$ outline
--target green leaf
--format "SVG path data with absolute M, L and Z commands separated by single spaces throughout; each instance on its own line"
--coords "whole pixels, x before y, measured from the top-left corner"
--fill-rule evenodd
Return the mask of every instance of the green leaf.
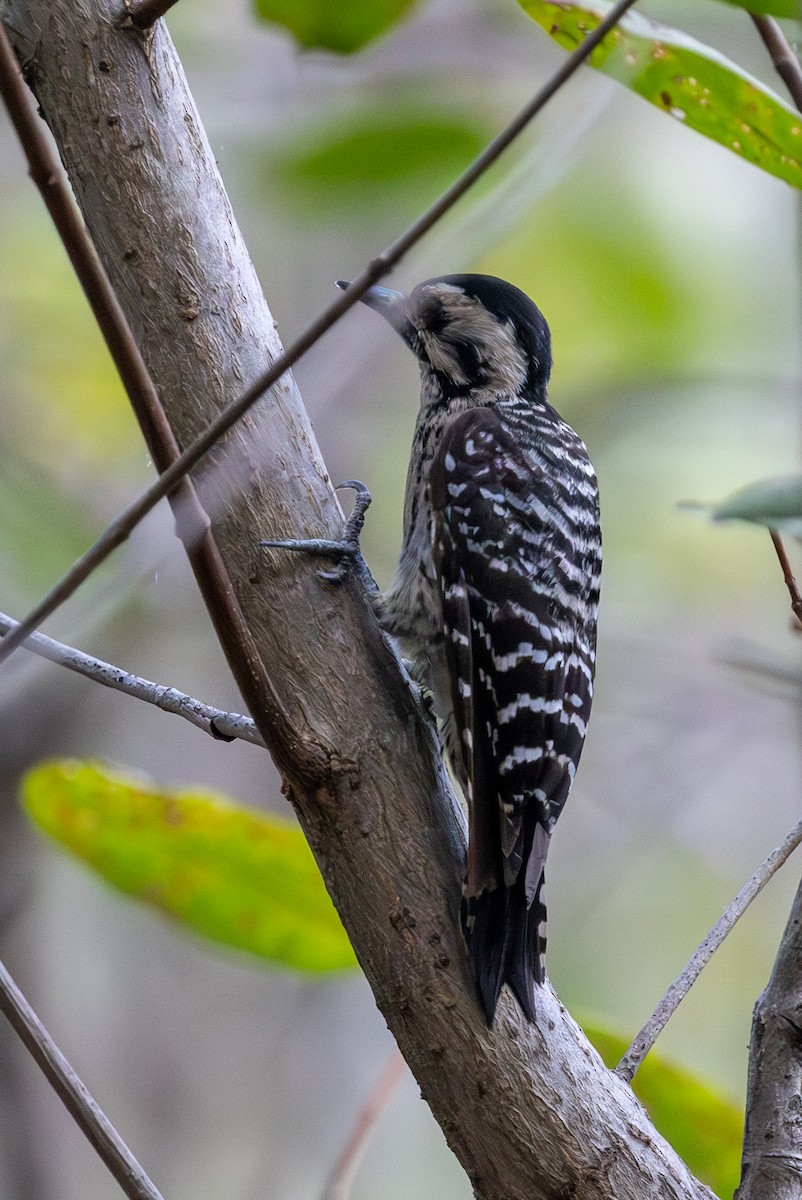
M 271 152 L 270 171 L 296 211 L 300 203 L 306 211 L 332 219 L 362 221 L 367 211 L 375 207 L 386 215 L 388 202 L 418 205 L 428 201 L 472 160 L 486 142 L 490 130 L 470 114 L 431 108 L 415 102 L 381 97 L 372 108 L 325 119 L 299 137 L 285 151 Z
M 348 53 L 357 50 L 393 26 L 412 6 L 415 0 L 308 0 L 254 0 L 256 14 L 263 20 L 280 25 L 291 33 L 302 47 Z
M 738 519 L 760 524 L 796 536 L 802 536 L 802 474 L 796 474 L 766 479 L 740 489 L 713 507 L 711 511 L 713 518 L 717 520 Z
M 709 1186 L 724 1200 L 730 1200 L 739 1182 L 744 1113 L 739 1108 L 695 1074 L 665 1061 L 652 1051 L 635 1076 L 632 1089 L 644 1105 L 656 1127 L 671 1144 L 693 1173 Z M 614 1067 L 628 1048 L 628 1041 L 593 1021 L 583 1022 L 584 1032 L 610 1068 Z
M 799 19 L 802 14 L 802 3 L 798 0 L 723 0 L 728 4 L 758 15 L 771 15 L 782 18 Z
M 50 474 L 17 455 L 0 455 L 0 560 L 3 564 L 4 606 L 15 616 L 52 585 L 53 579 L 61 575 L 93 539 L 94 529 L 88 513 L 80 501 L 66 494 Z
M 164 792 L 94 761 L 63 760 L 47 762 L 30 770 L 22 782 L 22 804 L 34 823 L 122 891 L 157 908 L 206 937 L 296 970 L 319 973 L 356 966 L 355 956 L 302 834 L 294 824 L 236 805 L 214 792 Z
M 590 63 L 671 116 L 795 187 L 802 187 L 802 116 L 764 85 L 711 48 L 678 31 L 655 23 L 638 13 L 630 12 L 590 55 Z M 573 51 L 587 32 L 596 27 L 613 6 L 601 0 L 581 5 L 568 1 L 518 0 L 527 12 L 563 47 Z

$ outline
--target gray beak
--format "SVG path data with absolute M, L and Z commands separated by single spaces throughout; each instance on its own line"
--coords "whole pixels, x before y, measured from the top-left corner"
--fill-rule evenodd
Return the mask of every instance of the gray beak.
M 406 309 L 406 298 L 403 293 L 380 286 L 374 285 L 362 296 L 360 301 L 384 317 L 402 337 L 406 337 L 410 326 Z M 349 285 L 347 281 L 337 281 L 337 287 L 347 291 Z

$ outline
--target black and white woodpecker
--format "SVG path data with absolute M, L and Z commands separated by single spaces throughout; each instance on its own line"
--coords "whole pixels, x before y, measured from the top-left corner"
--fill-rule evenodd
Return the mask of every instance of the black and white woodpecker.
M 403 543 L 397 573 L 379 608 L 382 623 L 432 694 L 450 767 L 468 799 L 469 843 L 462 918 L 470 962 L 488 1021 L 492 1022 L 502 984 L 509 983 L 527 1017 L 534 1019 L 534 986 L 545 979 L 546 919 L 544 869 L 551 833 L 566 800 L 582 750 L 592 699 L 601 560 L 598 486 L 584 443 L 547 401 L 551 360 L 549 327 L 535 304 L 515 285 L 483 275 L 452 275 L 423 282 L 408 296 L 375 286 L 362 299 L 390 322 L 419 359 L 421 398 L 406 485 Z
M 362 300 L 388 320 L 417 357 L 421 375 L 421 400 L 406 483 L 403 541 L 396 577 L 376 606 L 379 619 L 430 693 L 450 766 L 467 799 L 469 839 L 462 919 L 470 963 L 488 1023 L 492 1023 L 502 985 L 508 982 L 529 1020 L 535 1016 L 535 985 L 545 981 L 546 915 L 543 874 L 551 835 L 567 797 L 582 750 L 592 699 L 601 560 L 598 491 L 595 474 L 583 442 L 546 399 L 552 353 L 548 325 L 535 304 L 517 287 L 494 277 L 466 274 L 425 280 L 407 296 L 382 287 L 371 287 Z

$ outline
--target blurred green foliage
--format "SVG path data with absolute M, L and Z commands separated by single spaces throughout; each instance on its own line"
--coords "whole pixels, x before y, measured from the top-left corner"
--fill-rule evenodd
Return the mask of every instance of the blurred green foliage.
M 18 617 L 32 599 L 48 589 L 56 578 L 66 570 L 92 540 L 92 527 L 88 512 L 77 498 L 73 501 L 66 498 L 63 489 L 53 476 L 22 457 L 0 452 L 0 559 L 3 565 L 3 605 L 11 609 L 10 615 Z
M 722 1200 L 730 1200 L 739 1181 L 743 1122 L 743 1112 L 695 1074 L 665 1061 L 652 1051 L 638 1070 L 633 1083 L 633 1090 L 646 1108 L 655 1125 L 697 1177 L 710 1186 Z M 582 1022 L 585 1034 L 599 1052 L 608 1067 L 613 1068 L 625 1053 L 629 1044 L 627 1040 L 611 1032 L 599 1021 L 592 1019 Z
M 373 211 L 383 214 L 400 203 L 409 210 L 432 200 L 479 153 L 489 136 L 488 125 L 467 111 L 422 105 L 407 96 L 376 94 L 375 102 L 307 127 L 287 148 L 270 157 L 270 172 L 282 191 L 285 200 L 306 217 L 352 222 L 362 221 Z
M 589 63 L 676 119 L 795 187 L 802 187 L 802 116 L 775 94 L 722 55 L 685 34 L 630 12 L 591 54 Z M 519 0 L 524 10 L 564 48 L 572 51 L 582 41 L 588 29 L 597 26 L 613 5 L 597 0 L 585 5 L 565 0 Z
M 794 19 L 802 18 L 802 3 L 798 0 L 722 0 L 724 2 L 743 9 L 755 14 L 769 14 L 779 17 Z
M 528 221 L 519 221 L 479 263 L 480 269 L 513 279 L 536 299 L 550 323 L 555 340 L 555 376 L 562 392 L 585 389 L 589 375 L 593 379 L 597 405 L 601 388 L 614 389 L 636 376 L 642 383 L 674 373 L 677 363 L 691 360 L 706 331 L 703 322 L 710 300 L 710 284 L 701 287 L 685 270 L 682 261 L 660 237 L 660 230 L 627 189 L 610 180 L 598 183 L 591 194 L 572 180 L 542 199 Z
M 355 957 L 304 837 L 295 824 L 230 803 L 225 797 L 209 792 L 166 792 L 96 762 L 54 760 L 31 769 L 21 783 L 23 808 L 34 823 L 118 889 L 154 907 L 206 937 L 257 956 L 273 964 L 313 973 L 324 973 L 356 966 Z
M 4 440 L 17 442 L 30 458 L 35 458 L 66 481 L 77 481 L 83 491 L 82 473 L 91 469 L 94 475 L 103 465 L 110 476 L 142 441 L 121 384 L 68 259 L 43 209 L 33 204 L 13 222 L 0 224 L 0 359 L 4 366 L 2 388 L 17 400 L 3 429 Z
M 3 564 L 4 604 L 15 616 L 54 581 L 91 542 L 108 504 L 114 504 L 120 479 L 124 485 L 129 473 L 132 448 L 140 453 L 133 470 L 146 461 L 140 435 L 115 370 L 76 278 L 43 208 L 33 204 L 14 220 L 0 223 L 0 361 L 3 365 L 0 394 L 4 417 L 0 430 L 0 560 Z M 103 494 L 104 481 L 113 495 L 107 502 Z M 94 578 L 95 586 L 107 571 Z
M 392 27 L 414 4 L 415 0 L 354 0 L 293 0 L 254 0 L 254 10 L 261 19 L 279 25 L 289 31 L 304 49 L 320 49 L 346 53 L 359 49 Z
M 292 823 L 234 805 L 221 796 L 205 792 L 165 792 L 96 762 L 53 760 L 29 770 L 22 783 L 22 804 L 33 823 L 123 892 L 159 910 L 207 937 L 275 964 L 315 974 L 356 966 L 350 944 L 330 901 L 303 835 Z M 657 1126 L 695 1173 L 724 1198 L 730 1196 L 738 1180 L 742 1118 L 740 1111 L 694 1074 L 668 1064 L 652 1053 L 638 1072 L 633 1087 Z M 622 1057 L 628 1043 L 597 1020 L 584 1021 L 585 1032 L 610 1068 Z
M 795 474 L 760 481 L 745 487 L 713 506 L 711 512 L 715 520 L 738 519 L 762 525 L 798 537 L 802 536 L 802 474 Z

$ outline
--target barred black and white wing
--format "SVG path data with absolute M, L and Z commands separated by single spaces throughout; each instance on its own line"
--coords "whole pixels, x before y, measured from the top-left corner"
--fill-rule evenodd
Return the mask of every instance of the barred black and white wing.
M 466 791 L 469 805 L 469 843 L 463 919 L 470 959 L 488 1020 L 492 1019 L 503 982 L 510 984 L 530 1020 L 534 1015 L 534 983 L 543 983 L 545 943 L 544 868 L 551 832 L 565 802 L 581 751 L 592 697 L 600 545 L 595 477 L 580 439 L 551 411 L 541 419 L 559 422 L 559 437 L 548 439 L 546 428 L 527 438 L 496 410 L 484 407 L 468 409 L 447 425 L 429 475 L 434 559 L 442 601 L 443 629 L 453 716 L 446 744 L 452 768 Z

